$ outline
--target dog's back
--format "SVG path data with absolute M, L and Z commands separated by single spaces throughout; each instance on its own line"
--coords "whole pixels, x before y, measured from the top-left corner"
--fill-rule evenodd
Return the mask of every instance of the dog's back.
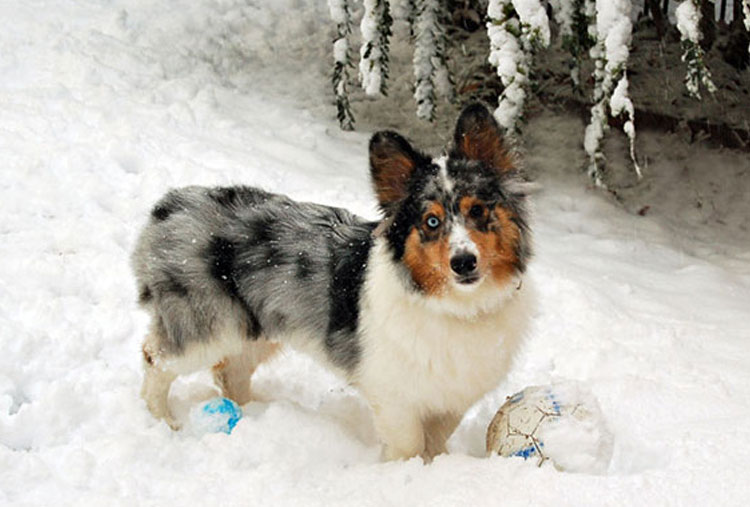
M 210 344 L 229 328 L 244 340 L 275 339 L 282 335 L 305 334 L 322 339 L 320 346 L 337 366 L 349 370 L 357 361 L 358 348 L 355 333 L 357 325 L 359 296 L 374 224 L 365 222 L 344 210 L 315 204 L 296 202 L 283 196 L 248 187 L 215 188 L 189 187 L 171 191 L 153 208 L 150 221 L 140 237 L 133 259 L 142 303 L 151 309 L 162 326 L 160 348 L 173 355 L 183 354 L 194 344 Z

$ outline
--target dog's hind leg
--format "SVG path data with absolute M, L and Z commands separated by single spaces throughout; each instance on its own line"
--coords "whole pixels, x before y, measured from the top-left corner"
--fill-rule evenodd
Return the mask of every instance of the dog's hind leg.
M 179 429 L 179 425 L 174 418 L 168 408 L 168 397 L 170 386 L 177 376 L 177 374 L 164 367 L 160 352 L 160 336 L 157 326 L 152 326 L 152 330 L 145 340 L 142 350 L 143 354 L 144 378 L 142 386 L 141 395 L 152 415 L 158 419 L 164 419 L 172 429 Z
M 213 367 L 214 381 L 221 390 L 223 396 L 231 399 L 241 406 L 255 399 L 251 390 L 251 377 L 256 368 L 263 362 L 272 356 L 279 349 L 279 344 L 261 338 L 243 343 L 242 353 L 226 357 Z

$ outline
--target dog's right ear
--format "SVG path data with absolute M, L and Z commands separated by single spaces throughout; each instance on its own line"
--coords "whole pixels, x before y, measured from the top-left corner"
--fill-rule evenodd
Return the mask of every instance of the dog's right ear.
M 503 173 L 508 173 L 516 170 L 513 160 L 504 142 L 502 130 L 488 109 L 480 103 L 475 103 L 466 107 L 462 112 L 457 122 L 454 134 L 454 147 L 452 155 L 482 162 L 487 166 Z
M 384 211 L 389 212 L 407 196 L 410 179 L 417 165 L 420 156 L 403 137 L 392 131 L 382 131 L 374 134 L 370 141 L 369 152 L 371 175 L 378 200 Z

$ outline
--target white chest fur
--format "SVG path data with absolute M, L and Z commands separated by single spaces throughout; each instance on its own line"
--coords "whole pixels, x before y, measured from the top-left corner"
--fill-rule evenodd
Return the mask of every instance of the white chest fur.
M 485 393 L 494 388 L 507 371 L 511 359 L 519 344 L 530 314 L 528 287 L 517 290 L 515 284 L 503 292 L 486 280 L 471 293 L 459 293 L 450 298 L 429 299 L 407 291 L 382 240 L 377 240 L 370 257 L 365 289 L 362 296 L 361 327 L 362 359 L 354 381 L 371 403 L 398 403 L 427 415 L 444 412 L 462 413 Z

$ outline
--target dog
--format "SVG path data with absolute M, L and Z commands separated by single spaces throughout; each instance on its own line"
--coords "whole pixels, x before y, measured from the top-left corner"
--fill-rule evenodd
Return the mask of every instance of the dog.
M 155 206 L 132 255 L 140 302 L 153 316 L 143 347 L 144 380 L 141 394 L 152 414 L 179 428 L 166 403 L 171 382 L 179 375 L 210 367 L 223 395 L 242 405 L 253 399 L 249 377 L 283 343 L 311 354 L 338 373 L 359 390 L 371 407 L 386 461 L 421 456 L 426 460 L 446 451 L 446 442 L 467 409 L 502 380 L 530 320 L 533 297 L 522 279 L 531 254 L 526 191 L 513 154 L 504 141 L 501 129 L 485 107 L 477 103 L 464 109 L 456 124 L 452 147 L 436 159 L 415 150 L 407 140 L 393 131 L 376 132 L 369 142 L 370 173 L 383 219 L 369 222 L 342 209 L 302 202 L 247 186 L 181 188 L 168 192 Z

